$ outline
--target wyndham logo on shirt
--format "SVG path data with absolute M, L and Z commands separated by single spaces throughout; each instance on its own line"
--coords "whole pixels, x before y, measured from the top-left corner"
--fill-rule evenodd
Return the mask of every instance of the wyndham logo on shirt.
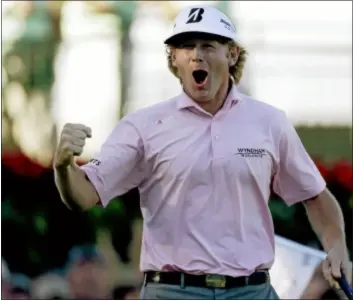
M 262 148 L 238 148 L 238 153 L 234 154 L 237 155 L 239 155 L 243 157 L 256 157 L 261 158 L 266 155 L 266 150 Z

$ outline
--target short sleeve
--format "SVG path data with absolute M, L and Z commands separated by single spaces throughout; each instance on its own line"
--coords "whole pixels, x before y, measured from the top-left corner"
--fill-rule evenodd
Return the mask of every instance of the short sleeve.
M 289 205 L 312 198 L 321 193 L 326 188 L 326 183 L 315 164 L 305 149 L 294 127 L 289 121 L 284 113 L 282 112 L 275 127 L 278 129 L 275 133 L 277 137 L 274 137 L 277 145 L 278 159 L 277 169 L 273 179 L 273 191 L 285 201 Z
M 107 206 L 112 199 L 125 193 L 131 189 L 139 185 L 143 177 L 143 169 L 141 165 L 144 149 L 141 137 L 136 127 L 129 120 L 122 119 L 117 125 L 101 148 L 100 152 L 88 163 L 81 167 L 95 188 L 99 196 L 103 206 Z

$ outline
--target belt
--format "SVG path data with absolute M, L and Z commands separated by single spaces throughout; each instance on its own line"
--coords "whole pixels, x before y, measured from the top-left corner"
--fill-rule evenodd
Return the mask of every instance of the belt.
M 212 274 L 200 275 L 194 275 L 178 272 L 152 272 L 154 271 L 145 272 L 145 283 L 157 283 L 173 285 L 179 285 L 200 287 L 213 288 L 228 288 L 241 287 L 249 285 L 258 285 L 270 282 L 270 278 L 268 270 L 260 270 L 255 272 L 249 276 L 233 277 L 221 275 Z

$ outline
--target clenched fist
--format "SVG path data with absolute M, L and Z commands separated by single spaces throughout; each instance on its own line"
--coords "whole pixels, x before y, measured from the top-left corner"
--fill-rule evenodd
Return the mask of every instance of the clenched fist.
M 68 123 L 64 125 L 61 135 L 59 143 L 56 150 L 54 162 L 54 167 L 65 167 L 69 165 L 73 162 L 74 156 L 79 156 L 83 151 L 83 146 L 84 148 L 86 138 L 91 138 L 92 134 L 90 128 L 84 125 L 80 124 L 74 124 Z

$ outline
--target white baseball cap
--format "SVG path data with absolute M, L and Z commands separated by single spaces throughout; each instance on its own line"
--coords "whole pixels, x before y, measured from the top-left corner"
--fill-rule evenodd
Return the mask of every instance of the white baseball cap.
M 172 42 L 176 37 L 186 33 L 191 33 L 195 32 L 215 35 L 232 40 L 237 43 L 238 41 L 236 30 L 234 25 L 230 19 L 223 13 L 217 9 L 211 6 L 194 6 L 185 8 L 181 10 L 177 16 L 172 30 L 172 34 L 163 42 L 166 44 L 172 44 Z

